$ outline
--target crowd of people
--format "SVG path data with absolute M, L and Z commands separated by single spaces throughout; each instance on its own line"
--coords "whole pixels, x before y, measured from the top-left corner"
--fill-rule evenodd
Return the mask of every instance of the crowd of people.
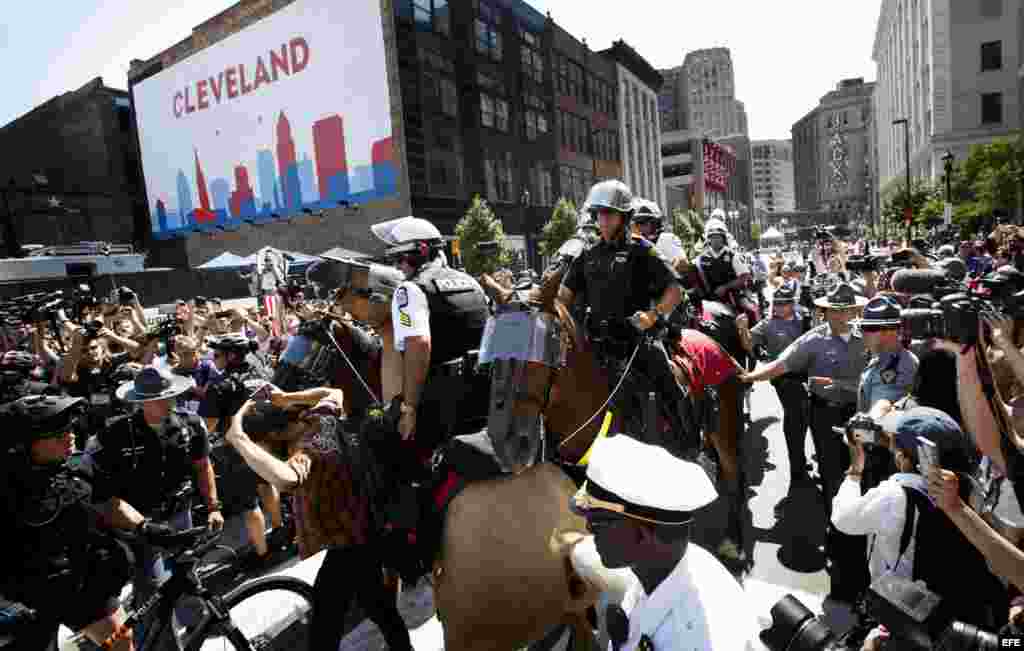
M 201 517 L 213 531 L 239 515 L 253 549 L 242 565 L 255 572 L 270 565 L 274 549 L 295 546 L 301 559 L 328 550 L 316 580 L 311 648 L 337 648 L 349 602 L 356 598 L 394 650 L 412 646 L 382 572 L 387 566 L 411 581 L 429 571 L 439 535 L 437 481 L 462 480 L 446 457 L 453 441 L 502 469 L 525 465 L 479 443 L 480 424 L 494 418 L 494 405 L 521 398 L 513 381 L 495 401 L 490 378 L 470 363 L 501 303 L 530 304 L 529 292 L 557 271 L 556 309 L 576 316 L 608 377 L 616 435 L 593 445 L 584 484 L 569 506 L 584 518 L 607 568 L 632 568 L 635 581 L 622 603 L 628 648 L 739 648 L 751 625 L 721 615 L 743 592 L 718 561 L 690 540 L 693 520 L 718 493 L 705 460 L 707 438 L 725 428 L 745 437 L 742 415 L 716 411 L 745 384 L 771 380 L 781 404 L 791 486 L 815 487 L 824 497 L 829 598 L 861 613 L 854 649 L 899 649 L 907 634 L 870 607 L 885 580 L 919 581 L 944 604 L 943 623 L 962 621 L 984 631 L 1016 631 L 1024 616 L 1024 523 L 1006 514 L 1006 504 L 1024 484 L 1024 424 L 1018 403 L 1024 391 L 1024 229 L 1002 225 L 986 239 L 956 244 L 843 242 L 825 230 L 798 256 L 762 256 L 740 250 L 719 218 L 708 220 L 699 254 L 689 260 L 677 238 L 663 230 L 660 209 L 617 180 L 595 184 L 581 213 L 578 248 L 558 253 L 543 278 L 531 272 L 473 278 L 448 262 L 438 228 L 414 216 L 390 220 L 372 228 L 388 248 L 383 258 L 362 266 L 362 286 L 350 271 L 324 302 L 280 280 L 256 288 L 275 296 L 248 309 L 226 308 L 219 299 L 182 299 L 148 322 L 139 297 L 128 288 L 29 311 L 0 361 L 5 399 L 0 418 L 11 435 L 0 502 L 13 529 L 17 553 L 6 555 L 0 597 L 27 605 L 34 616 L 18 635 L 18 648 L 45 649 L 59 623 L 82 630 L 95 643 L 121 650 L 134 648 L 133 635 L 112 636 L 124 620 L 119 592 L 131 580 L 135 600 L 145 600 L 169 574 L 160 545 Z M 322 376 L 319 385 L 278 388 L 268 383 L 306 323 L 351 326 L 378 364 L 378 386 L 356 400 Z M 379 496 L 354 459 L 364 444 L 385 464 Z M 519 363 L 550 366 L 559 357 L 536 339 Z M 372 324 L 348 312 L 357 302 L 391 308 Z M 54 588 L 80 592 L 84 598 L 58 604 L 48 598 Z M 648 400 L 656 400 L 664 428 L 642 418 Z M 113 528 L 137 534 L 130 546 L 107 534 Z M 694 411 L 694 374 L 701 380 L 703 409 Z M 358 417 L 361 439 L 341 431 Z M 405 552 L 386 556 L 398 533 Z M 806 459 L 809 431 L 817 463 Z M 291 509 L 282 509 L 281 492 L 291 495 Z M 535 425 L 521 423 L 524 441 Z

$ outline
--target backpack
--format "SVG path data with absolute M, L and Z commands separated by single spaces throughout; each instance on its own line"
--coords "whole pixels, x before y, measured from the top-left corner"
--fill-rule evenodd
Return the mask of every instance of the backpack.
M 903 486 L 907 498 L 906 518 L 899 546 L 900 556 L 906 551 L 917 519 L 913 579 L 923 581 L 930 590 L 943 598 L 941 608 L 956 621 L 962 621 L 990 631 L 998 630 L 1005 623 L 1008 610 L 1008 596 L 1005 588 L 989 569 L 984 557 L 970 542 L 949 518 L 918 491 Z

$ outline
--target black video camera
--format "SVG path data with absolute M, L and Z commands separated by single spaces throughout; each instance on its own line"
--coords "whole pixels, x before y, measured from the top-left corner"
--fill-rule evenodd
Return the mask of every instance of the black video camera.
M 966 346 L 976 343 L 978 336 L 978 325 L 981 312 L 986 309 L 987 303 L 979 297 L 963 293 L 945 295 L 938 303 L 938 308 L 914 308 L 901 311 L 902 326 L 907 334 L 913 339 L 942 338 Z
M 861 256 L 849 256 L 846 262 L 846 267 L 848 271 L 861 273 L 869 271 L 874 272 L 878 272 L 881 267 L 882 257 L 870 255 L 865 255 Z
M 999 649 L 998 635 L 955 620 L 955 613 L 949 613 L 943 606 L 941 597 L 927 589 L 922 583 L 891 575 L 885 575 L 874 581 L 868 590 L 866 604 L 868 614 L 890 631 L 890 640 L 896 643 L 895 648 L 917 651 L 975 649 L 985 651 Z M 789 593 L 771 608 L 772 626 L 760 633 L 761 641 L 772 651 L 795 649 L 810 651 L 853 651 L 861 648 L 862 640 L 856 638 L 866 633 L 862 627 L 857 627 L 842 637 L 836 636 L 821 617 L 816 617 L 797 599 Z
M 80 335 L 87 341 L 98 338 L 99 337 L 99 333 L 105 326 L 104 322 L 100 320 L 90 320 L 83 323 L 79 330 Z

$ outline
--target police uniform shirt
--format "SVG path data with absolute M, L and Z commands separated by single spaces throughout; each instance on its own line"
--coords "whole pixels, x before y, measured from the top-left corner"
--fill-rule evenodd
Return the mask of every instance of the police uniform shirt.
M 649 596 L 638 579 L 632 582 L 623 599 L 622 606 L 629 619 L 629 636 L 623 649 L 649 649 L 653 651 L 697 650 L 702 651 L 744 651 L 753 649 L 758 629 L 754 615 L 755 610 L 739 584 L 707 550 L 690 542 L 684 556 L 672 571 Z
M 811 330 L 792 343 L 782 354 L 779 359 L 788 373 L 832 378 L 833 382 L 827 386 L 811 385 L 810 390 L 816 397 L 829 401 L 850 404 L 856 404 L 860 377 L 866 365 L 863 342 L 860 336 L 851 332 L 847 340 L 840 336 L 831 334 L 830 324 L 826 323 Z
M 917 356 L 909 350 L 903 349 L 897 352 L 884 352 L 875 356 L 870 360 L 861 376 L 858 394 L 858 411 L 867 412 L 880 400 L 887 400 L 894 403 L 909 394 L 913 386 L 919 364 Z
M 82 461 L 95 473 L 98 501 L 115 496 L 126 500 L 145 515 L 160 507 L 170 495 L 178 490 L 193 477 L 193 463 L 208 457 L 211 450 L 210 440 L 201 419 L 176 411 L 183 424 L 188 426 L 187 434 L 164 439 L 147 423 L 141 411 L 132 416 L 118 420 L 89 440 Z
M 658 300 L 670 283 L 677 282 L 678 278 L 669 261 L 664 258 L 652 244 L 643 238 L 632 237 L 624 242 L 619 240 L 611 242 L 601 241 L 584 251 L 570 269 L 561 283 L 578 297 L 583 298 L 592 310 L 592 316 L 598 319 L 620 320 L 630 317 L 637 311 L 650 309 L 653 300 Z
M 798 317 L 790 319 L 773 318 L 765 319 L 758 323 L 751 331 L 752 341 L 755 348 L 762 347 L 766 350 L 770 359 L 775 359 L 791 344 L 803 334 L 803 323 Z
M 395 349 L 399 352 L 404 352 L 406 339 L 410 337 L 431 335 L 429 319 L 430 315 L 426 294 L 418 285 L 411 281 L 404 281 L 395 291 L 392 301 L 392 320 L 393 324 Z

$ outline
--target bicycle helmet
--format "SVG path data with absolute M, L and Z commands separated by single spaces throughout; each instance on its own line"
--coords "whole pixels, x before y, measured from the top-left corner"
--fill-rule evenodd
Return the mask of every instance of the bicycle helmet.
M 29 444 L 52 433 L 62 433 L 74 428 L 78 417 L 86 411 L 85 399 L 57 396 L 30 395 L 0 406 L 0 422 L 5 424 L 7 431 L 12 432 L 18 443 Z
M 255 352 L 258 348 L 258 344 L 242 335 L 236 334 L 231 334 L 227 335 L 211 336 L 206 338 L 206 344 L 210 349 L 245 354 L 249 352 Z

